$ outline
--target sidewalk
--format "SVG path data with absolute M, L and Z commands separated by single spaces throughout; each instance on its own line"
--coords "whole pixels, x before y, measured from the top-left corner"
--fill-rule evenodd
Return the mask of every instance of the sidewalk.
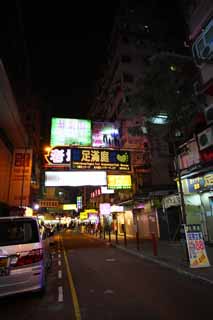
M 105 235 L 105 239 L 101 238 L 99 234 L 97 235 L 98 236 L 86 233 L 88 235 L 95 238 L 106 242 L 106 243 L 110 244 L 119 249 L 153 262 L 158 264 L 164 267 L 174 270 L 179 273 L 184 274 L 194 279 L 201 280 L 213 285 L 213 247 L 207 246 L 206 245 L 206 249 L 209 260 L 211 266 L 207 268 L 200 268 L 194 269 L 190 268 L 186 258 L 185 250 L 179 241 L 173 242 L 159 240 L 157 243 L 157 256 L 154 256 L 153 251 L 153 245 L 151 240 L 144 240 L 140 239 L 139 246 L 138 250 L 137 245 L 136 239 L 131 238 L 127 237 L 126 245 L 125 247 L 124 236 L 118 236 L 118 243 L 116 243 L 116 239 L 114 234 L 111 234 L 111 240 L 108 234 Z

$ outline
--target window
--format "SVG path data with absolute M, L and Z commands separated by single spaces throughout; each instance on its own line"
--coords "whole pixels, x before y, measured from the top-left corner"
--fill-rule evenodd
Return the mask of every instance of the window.
M 131 61 L 132 60 L 130 56 L 126 55 L 122 55 L 121 58 L 121 62 L 124 63 L 130 63 Z
M 127 36 L 123 36 L 122 39 L 123 43 L 128 44 L 129 42 L 129 40 Z
M 19 244 L 34 243 L 39 241 L 39 237 L 37 225 L 36 221 L 34 220 L 19 219 L 13 220 L 4 219 L 0 221 L 0 246 L 6 246 Z
M 130 83 L 134 82 L 134 78 L 132 74 L 128 73 L 123 73 L 123 81 L 125 82 L 129 82 Z
M 206 43 L 210 44 L 213 43 L 213 26 L 211 26 L 207 33 L 206 32 L 205 37 Z
M 204 43 L 203 39 L 201 39 L 198 44 L 198 48 L 199 52 L 203 50 L 204 48 Z

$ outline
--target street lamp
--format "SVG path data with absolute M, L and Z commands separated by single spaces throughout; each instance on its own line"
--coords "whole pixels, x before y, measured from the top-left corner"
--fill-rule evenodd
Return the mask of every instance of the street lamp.
M 50 146 L 46 146 L 45 148 L 44 146 L 44 150 L 47 152 L 48 152 L 52 149 L 51 148 Z

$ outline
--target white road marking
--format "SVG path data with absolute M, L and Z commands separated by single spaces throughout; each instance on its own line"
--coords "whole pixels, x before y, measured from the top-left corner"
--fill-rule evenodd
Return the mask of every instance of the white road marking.
M 61 266 L 61 260 L 58 261 L 58 266 Z
M 104 291 L 104 294 L 114 294 L 114 291 L 110 289 L 108 289 Z
M 61 254 L 58 254 L 58 258 L 61 258 Z
M 108 262 L 113 262 L 117 260 L 113 258 L 109 258 L 105 260 Z
M 59 287 L 58 288 L 58 302 L 63 302 L 63 287 L 61 286 Z
M 62 271 L 60 269 L 58 272 L 58 278 L 61 279 L 62 279 Z

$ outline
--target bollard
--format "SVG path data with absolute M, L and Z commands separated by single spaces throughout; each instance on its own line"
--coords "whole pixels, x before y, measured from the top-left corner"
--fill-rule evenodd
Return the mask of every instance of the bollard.
M 115 231 L 116 240 L 116 244 L 118 244 L 118 230 Z
M 137 246 L 137 250 L 140 250 L 139 235 L 139 233 L 137 230 L 136 232 L 136 240 Z
M 151 233 L 152 239 L 153 251 L 153 255 L 156 256 L 158 255 L 157 248 L 158 250 L 157 245 L 157 241 L 156 236 L 154 232 Z
M 126 248 L 127 246 L 127 240 L 126 235 L 126 231 L 124 231 L 124 244 Z
M 111 232 L 110 229 L 108 235 L 109 233 L 109 243 L 111 243 Z

